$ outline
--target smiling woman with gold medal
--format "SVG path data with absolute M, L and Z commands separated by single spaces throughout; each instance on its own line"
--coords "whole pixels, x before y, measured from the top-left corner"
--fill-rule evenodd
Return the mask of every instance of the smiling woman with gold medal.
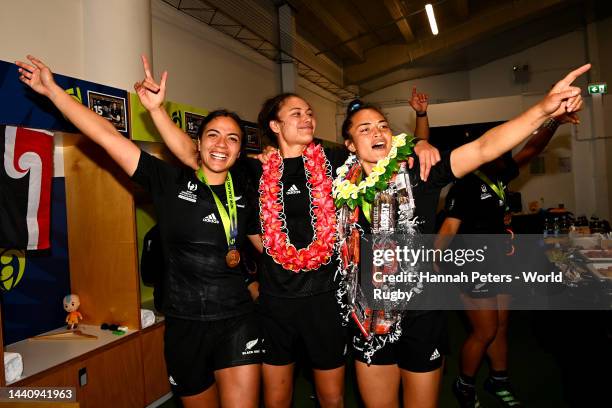
M 102 147 L 124 171 L 151 194 L 159 224 L 164 264 L 164 290 L 163 311 L 166 317 L 165 356 L 173 392 L 180 396 L 184 407 L 207 406 L 227 406 L 258 407 L 260 379 L 261 338 L 254 313 L 254 306 L 243 275 L 238 265 L 240 258 L 238 250 L 245 241 L 247 233 L 257 229 L 257 225 L 247 221 L 256 219 L 244 196 L 244 186 L 239 183 L 242 177 L 233 178 L 230 169 L 240 154 L 244 139 L 240 126 L 240 118 L 234 113 L 223 110 L 211 112 L 202 123 L 197 144 L 201 164 L 196 171 L 185 167 L 177 168 L 140 150 L 138 146 L 118 133 L 112 124 L 88 109 L 67 94 L 55 83 L 51 71 L 38 59 L 28 56 L 29 63 L 18 62 L 20 79 L 34 91 L 47 97 L 83 134 Z M 138 82 L 135 87 L 142 102 L 160 126 L 166 125 L 178 130 L 162 108 L 164 92 L 153 92 Z M 151 77 L 147 62 L 143 57 L 147 82 Z M 161 83 L 165 89 L 165 74 Z M 257 241 L 259 236 L 255 234 L 251 238 Z

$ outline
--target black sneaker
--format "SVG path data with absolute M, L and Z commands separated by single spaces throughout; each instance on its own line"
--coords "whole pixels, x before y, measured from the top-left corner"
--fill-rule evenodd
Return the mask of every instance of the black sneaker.
M 475 391 L 475 387 L 466 386 L 462 386 L 459 381 L 458 377 L 453 383 L 452 390 L 461 408 L 482 408 L 479 401 Z
M 523 406 L 520 401 L 516 398 L 514 390 L 513 390 L 509 381 L 503 381 L 495 380 L 489 377 L 485 380 L 484 385 L 485 390 L 494 396 L 501 405 L 506 408 L 522 408 Z

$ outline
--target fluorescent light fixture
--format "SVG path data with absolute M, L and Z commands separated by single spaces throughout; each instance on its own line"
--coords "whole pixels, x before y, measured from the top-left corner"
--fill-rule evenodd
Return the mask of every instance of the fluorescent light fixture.
M 426 12 L 429 20 L 429 22 L 433 35 L 437 35 L 438 33 L 438 29 L 433 9 L 433 6 L 430 4 L 426 4 L 425 7 Z

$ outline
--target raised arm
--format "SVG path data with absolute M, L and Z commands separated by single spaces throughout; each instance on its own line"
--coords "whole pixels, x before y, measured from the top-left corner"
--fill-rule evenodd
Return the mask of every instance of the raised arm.
M 416 114 L 416 121 L 414 135 L 418 138 L 424 140 L 429 140 L 429 126 L 427 113 L 428 103 L 428 95 L 424 93 L 418 93 L 416 87 L 413 87 L 412 92 L 411 98 L 409 102 L 410 105 L 414 110 Z
M 522 149 L 513 156 L 513 159 L 519 167 L 525 165 L 533 158 L 541 153 L 549 142 L 559 126 L 565 123 L 579 123 L 578 115 L 575 113 L 566 113 L 558 117 L 552 118 L 548 120 L 534 132 Z
M 415 146 L 415 154 L 419 157 L 420 169 L 420 176 L 423 181 L 427 180 L 432 166 L 438 163 L 441 158 L 438 149 L 428 143 L 429 133 L 429 125 L 427 116 L 428 98 L 427 94 L 423 93 L 418 93 L 416 87 L 413 87 L 411 98 L 409 102 L 410 106 L 416 111 L 416 122 L 414 135 L 419 140 Z
M 159 85 L 155 82 L 147 59 L 143 54 L 142 59 L 145 77 L 141 82 L 135 83 L 134 88 L 142 104 L 148 111 L 155 125 L 169 149 L 178 159 L 186 165 L 194 169 L 199 168 L 197 147 L 189 136 L 173 122 L 166 111 L 163 107 L 166 90 L 166 85 L 168 74 L 164 70 Z
M 571 72 L 554 86 L 544 99 L 517 117 L 490 130 L 476 140 L 451 151 L 451 167 L 455 177 L 461 177 L 476 169 L 481 165 L 498 157 L 510 150 L 528 137 L 547 119 L 558 116 L 566 112 L 570 113 L 579 110 L 582 104 L 582 99 L 580 95 L 580 88 L 571 85 L 576 78 L 590 69 L 589 63 Z
M 140 157 L 140 149 L 132 142 L 120 134 L 111 123 L 75 100 L 55 83 L 51 70 L 40 60 L 28 54 L 29 63 L 19 61 L 15 62 L 19 68 L 20 80 L 36 92 L 48 98 L 72 124 L 78 128 L 83 134 L 102 147 L 121 168 L 131 177 L 135 171 Z

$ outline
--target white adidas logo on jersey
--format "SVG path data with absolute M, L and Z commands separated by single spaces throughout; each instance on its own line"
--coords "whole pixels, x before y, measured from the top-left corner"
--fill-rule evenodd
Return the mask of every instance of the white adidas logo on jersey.
M 212 213 L 205 217 L 204 217 L 202 221 L 205 222 L 210 223 L 219 224 L 219 222 L 214 213 Z
M 441 357 L 440 353 L 439 352 L 436 347 L 430 358 L 430 361 L 432 361 Z
M 287 195 L 291 195 L 300 194 L 301 192 L 297 187 L 295 184 L 288 189 L 286 193 Z

